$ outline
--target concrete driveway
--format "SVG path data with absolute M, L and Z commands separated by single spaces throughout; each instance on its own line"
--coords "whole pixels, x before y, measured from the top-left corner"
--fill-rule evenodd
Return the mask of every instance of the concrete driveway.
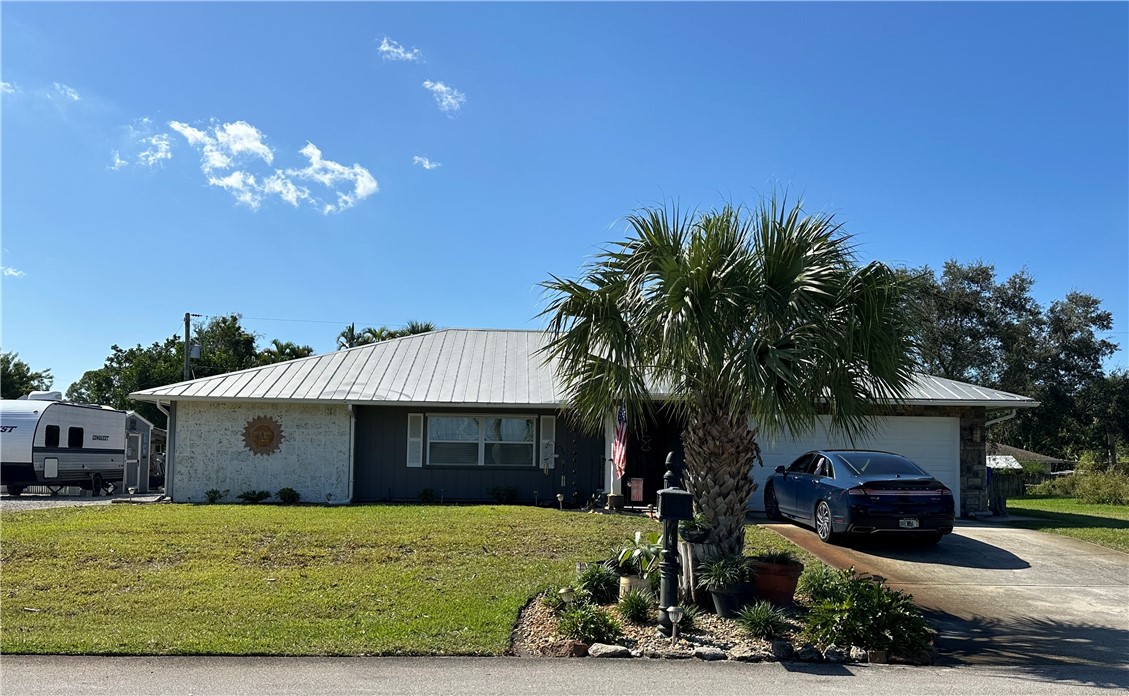
M 923 547 L 906 542 L 871 540 L 851 541 L 844 545 L 824 545 L 811 530 L 784 523 L 764 523 L 832 566 L 876 574 L 885 577 L 889 586 L 911 593 L 940 632 L 937 645 L 942 663 L 1010 664 L 1014 665 L 1129 664 L 1129 555 L 1085 542 L 1036 531 L 1013 528 L 997 522 L 959 522 L 955 531 L 934 547 Z

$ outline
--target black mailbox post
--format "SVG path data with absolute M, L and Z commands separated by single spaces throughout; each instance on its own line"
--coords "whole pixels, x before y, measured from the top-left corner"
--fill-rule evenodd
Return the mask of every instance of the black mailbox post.
M 678 522 L 684 520 L 689 520 L 693 518 L 692 494 L 675 486 L 674 456 L 671 452 L 666 459 L 667 470 L 664 479 L 665 487 L 657 492 L 658 504 L 658 516 L 663 525 L 663 545 L 659 566 L 660 572 L 659 625 L 658 630 L 661 635 L 669 637 L 673 628 L 667 609 L 673 606 L 679 606 L 678 587 L 679 564 L 677 550 Z

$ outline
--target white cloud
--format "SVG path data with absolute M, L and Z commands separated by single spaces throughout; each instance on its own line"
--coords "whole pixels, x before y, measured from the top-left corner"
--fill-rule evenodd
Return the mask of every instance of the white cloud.
M 269 164 L 273 162 L 274 152 L 263 142 L 264 136 L 257 128 L 243 121 L 215 125 L 212 129 L 212 134 L 178 121 L 170 121 L 169 127 L 183 136 L 191 146 L 202 148 L 202 165 L 206 173 L 230 167 L 236 159 L 245 154 L 259 157 Z
M 172 159 L 170 137 L 168 134 L 162 133 L 145 139 L 143 142 L 149 146 L 146 150 L 138 154 L 138 162 L 151 167 L 155 166 L 162 161 Z
M 246 204 L 253 210 L 257 210 L 260 206 L 262 198 L 262 191 L 254 176 L 245 172 L 236 170 L 224 177 L 208 177 L 208 184 L 226 189 L 232 193 L 238 203 Z
M 302 169 L 288 169 L 286 173 L 297 178 L 316 181 L 327 187 L 336 188 L 339 183 L 351 183 L 353 189 L 351 193 L 335 190 L 337 197 L 337 205 L 326 204 L 322 211 L 327 213 L 347 209 L 380 190 L 378 183 L 368 170 L 358 164 L 347 167 L 331 160 L 324 159 L 320 150 L 309 141 L 299 152 L 309 160 L 309 165 Z
M 0 272 L 2 272 L 3 277 L 21 278 L 26 276 L 26 272 L 7 266 L 0 266 Z
M 400 61 L 409 61 L 414 62 L 422 60 L 422 54 L 419 49 L 413 48 L 409 50 L 396 41 L 392 40 L 384 36 L 378 49 L 385 60 Z
M 413 163 L 422 167 L 426 170 L 430 170 L 438 168 L 443 165 L 440 163 L 431 161 L 427 156 L 417 156 L 413 156 Z
M 20 88 L 16 84 L 4 81 L 0 81 L 0 93 L 5 94 L 14 94 L 18 92 Z
M 301 201 L 312 201 L 308 188 L 296 185 L 281 170 L 276 170 L 274 174 L 266 179 L 263 186 L 264 193 L 278 195 L 281 199 L 297 208 Z
M 437 103 L 441 111 L 450 114 L 459 110 L 466 99 L 465 94 L 441 82 L 435 82 L 428 80 L 421 85 L 426 89 L 431 92 Z
M 81 97 L 77 91 L 66 85 L 55 81 L 53 84 L 56 93 L 68 100 L 75 102 L 79 101 Z
M 129 162 L 121 158 L 119 149 L 112 152 L 112 162 L 109 169 L 116 171 L 128 166 Z

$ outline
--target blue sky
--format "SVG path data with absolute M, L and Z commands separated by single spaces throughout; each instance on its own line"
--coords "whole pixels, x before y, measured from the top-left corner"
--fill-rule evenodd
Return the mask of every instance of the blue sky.
M 266 4 L 4 4 L 2 8 L 2 345 L 38 369 L 52 368 L 58 390 L 102 363 L 111 345 L 148 344 L 178 332 L 183 313 L 241 313 L 252 331 L 330 351 L 344 323 L 397 326 L 413 318 L 449 327 L 537 327 L 538 285 L 549 273 L 571 275 L 601 243 L 621 237 L 623 214 L 674 197 L 687 207 L 754 200 L 778 187 L 803 196 L 809 209 L 835 212 L 858 239 L 862 258 L 912 266 L 984 259 L 1005 276 L 1025 267 L 1037 278 L 1036 296 L 1044 305 L 1075 288 L 1096 295 L 1115 316 L 1114 341 L 1129 345 L 1129 8 L 1126 4 Z M 1108 366 L 1129 365 L 1124 348 Z

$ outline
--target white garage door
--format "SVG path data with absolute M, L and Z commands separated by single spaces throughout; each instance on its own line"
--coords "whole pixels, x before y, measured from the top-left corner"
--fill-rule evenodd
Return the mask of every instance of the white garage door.
M 915 462 L 947 486 L 953 491 L 956 509 L 960 511 L 959 462 L 959 419 L 942 417 L 891 417 L 879 421 L 879 425 L 869 437 L 857 438 L 852 446 L 842 435 L 830 435 L 830 417 L 823 417 L 815 431 L 798 437 L 778 436 L 774 442 L 766 436 L 760 440 L 764 467 L 753 467 L 753 478 L 759 485 L 749 506 L 753 510 L 763 510 L 763 496 L 764 484 L 777 465 L 787 466 L 800 455 L 810 450 L 842 448 L 880 450 L 900 454 Z

